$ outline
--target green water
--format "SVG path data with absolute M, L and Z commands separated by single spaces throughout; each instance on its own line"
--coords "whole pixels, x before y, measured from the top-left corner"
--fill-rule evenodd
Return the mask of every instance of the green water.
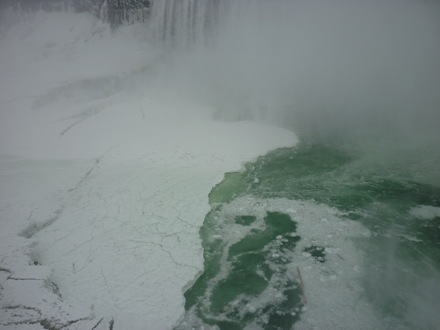
M 440 288 L 439 278 L 440 262 L 440 213 L 435 207 L 440 207 L 440 187 L 430 182 L 425 169 L 421 174 L 418 155 L 392 162 L 329 146 L 304 145 L 276 150 L 246 165 L 242 172 L 225 174 L 225 179 L 214 188 L 209 197 L 212 208 L 200 231 L 204 249 L 205 271 L 185 293 L 187 315 L 180 327 L 206 325 L 224 329 L 290 329 L 301 319 L 303 309 L 307 303 L 299 268 L 301 255 L 310 256 L 321 272 L 337 266 L 338 257 L 328 260 L 327 254 L 339 241 L 306 243 L 300 250 L 297 245 L 306 239 L 297 229 L 297 221 L 288 208 L 277 210 L 261 204 L 279 199 L 311 203 L 335 209 L 342 222 L 361 224 L 371 234 L 353 241 L 363 256 L 362 274 L 355 281 L 360 289 L 359 299 L 364 299 L 384 322 L 383 328 L 422 329 L 434 329 L 438 323 Z M 433 207 L 433 215 L 422 216 L 416 212 L 421 205 Z M 341 251 L 339 262 L 350 263 L 343 256 L 351 251 Z M 240 200 L 244 196 L 250 197 L 248 205 Z M 303 281 L 308 282 L 307 273 Z

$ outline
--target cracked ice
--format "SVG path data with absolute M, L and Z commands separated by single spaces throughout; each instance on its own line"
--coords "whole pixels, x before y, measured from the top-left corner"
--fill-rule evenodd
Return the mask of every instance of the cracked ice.
M 56 327 L 66 329 L 107 328 L 146 329 L 171 329 L 183 312 L 183 290 L 203 268 L 203 253 L 198 232 L 208 210 L 208 193 L 227 171 L 239 170 L 244 163 L 274 148 L 295 144 L 296 138 L 292 133 L 281 129 L 249 122 L 222 122 L 211 120 L 210 109 L 191 102 L 167 95 L 166 91 L 149 88 L 141 83 L 151 56 L 146 45 L 136 38 L 139 27 L 128 27 L 111 36 L 108 27 L 87 16 L 64 13 L 38 13 L 23 19 L 0 35 L 0 181 L 0 282 L 1 328 L 12 328 L 26 325 L 33 329 Z

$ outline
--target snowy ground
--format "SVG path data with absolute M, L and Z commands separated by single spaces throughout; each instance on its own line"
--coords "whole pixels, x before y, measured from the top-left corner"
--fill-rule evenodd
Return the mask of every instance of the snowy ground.
M 20 19 L 18 24 L 0 28 L 0 329 L 93 329 L 107 329 L 113 323 L 115 329 L 171 329 L 183 313 L 183 290 L 202 269 L 203 259 L 198 231 L 209 208 L 208 193 L 227 171 L 239 170 L 243 163 L 274 148 L 294 144 L 297 140 L 292 133 L 281 129 L 249 122 L 226 123 L 211 120 L 214 110 L 171 95 L 154 83 L 157 58 L 143 39 L 145 26 L 125 28 L 112 35 L 107 26 L 86 15 L 41 12 Z

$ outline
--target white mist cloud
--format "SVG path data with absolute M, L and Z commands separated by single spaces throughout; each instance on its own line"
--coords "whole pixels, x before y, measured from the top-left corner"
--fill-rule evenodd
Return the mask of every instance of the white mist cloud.
M 440 137 L 437 127 L 440 120 L 440 10 L 440 3 L 432 1 L 370 0 L 291 1 L 243 0 L 241 1 L 219 1 L 219 17 L 215 42 L 208 43 L 208 47 L 177 55 L 169 79 L 181 93 L 198 96 L 217 108 L 220 115 L 226 118 L 250 117 L 256 120 L 265 120 L 288 126 L 305 135 L 322 137 L 327 140 L 335 138 L 350 139 L 354 137 L 388 137 L 407 143 L 434 144 Z

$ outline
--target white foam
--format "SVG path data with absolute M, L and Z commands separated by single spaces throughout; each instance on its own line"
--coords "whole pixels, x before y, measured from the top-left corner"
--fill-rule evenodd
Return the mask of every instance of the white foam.
M 416 207 L 414 207 L 410 210 L 410 214 L 415 217 L 422 220 L 430 220 L 435 218 L 436 217 L 440 217 L 440 207 L 436 207 L 428 205 L 420 205 Z
M 290 259 L 286 275 L 275 271 L 268 286 L 258 298 L 252 298 L 250 304 L 252 311 L 262 310 L 264 306 L 278 304 L 286 298 L 276 287 L 277 281 L 285 282 L 289 279 L 299 284 L 298 269 L 301 273 L 306 303 L 301 310 L 300 321 L 294 324 L 295 329 L 359 329 L 384 328 L 380 317 L 370 303 L 363 297 L 362 276 L 365 266 L 363 253 L 356 245 L 356 240 L 366 237 L 368 230 L 357 222 L 345 219 L 336 209 L 311 202 L 303 202 L 284 199 L 263 199 L 248 197 L 241 197 L 222 207 L 221 213 L 218 219 L 223 219 L 224 223 L 217 224 L 226 245 L 226 249 L 246 236 L 252 228 L 260 228 L 267 212 L 280 212 L 288 214 L 297 224 L 297 230 L 295 234 L 301 237 L 294 250 L 285 255 L 276 248 L 282 242 L 277 238 L 265 248 L 271 248 L 273 259 L 281 257 Z M 321 262 L 303 250 L 313 245 L 325 248 L 325 262 Z M 240 226 L 230 220 L 239 215 L 253 215 L 258 219 L 250 226 Z M 212 291 L 215 284 L 226 276 L 229 268 L 228 261 L 223 257 L 220 273 L 207 290 Z M 185 319 L 186 324 L 197 325 L 201 322 L 192 311 Z M 250 329 L 260 329 L 261 325 L 256 322 L 246 326 Z M 275 263 L 272 270 L 276 270 Z M 217 317 L 211 314 L 211 318 Z

